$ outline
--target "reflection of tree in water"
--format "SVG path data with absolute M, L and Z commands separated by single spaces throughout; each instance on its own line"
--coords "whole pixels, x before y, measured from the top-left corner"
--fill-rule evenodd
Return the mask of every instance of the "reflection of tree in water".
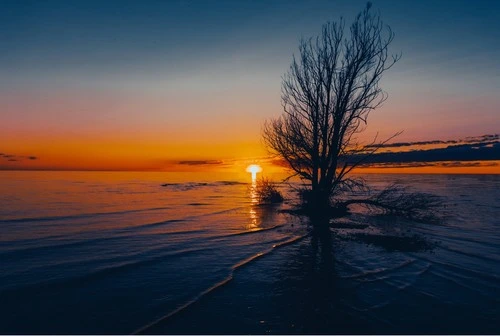
M 326 225 L 316 225 L 310 236 L 310 243 L 304 242 L 280 269 L 280 280 L 276 282 L 275 293 L 279 293 L 276 297 L 278 307 L 287 307 L 287 311 L 282 314 L 288 316 L 291 324 L 292 332 L 307 334 L 316 333 L 341 333 L 346 334 L 371 332 L 369 328 L 360 317 L 359 312 L 355 311 L 349 306 L 349 302 L 357 301 L 356 295 L 351 282 L 339 278 L 336 268 L 336 262 L 334 252 L 332 234 Z

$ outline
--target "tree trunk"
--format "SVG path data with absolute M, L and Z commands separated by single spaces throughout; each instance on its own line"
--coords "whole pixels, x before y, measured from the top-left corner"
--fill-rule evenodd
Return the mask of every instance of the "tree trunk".
M 309 199 L 307 200 L 308 206 L 307 205 L 308 211 L 312 216 L 323 216 L 330 211 L 330 200 L 329 193 L 319 186 L 312 190 Z

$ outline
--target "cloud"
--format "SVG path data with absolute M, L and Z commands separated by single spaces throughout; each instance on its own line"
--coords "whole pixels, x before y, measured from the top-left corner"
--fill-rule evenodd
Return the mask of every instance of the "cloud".
M 495 167 L 499 166 L 497 162 L 493 161 L 492 162 L 484 161 L 454 161 L 450 162 L 446 161 L 444 162 L 408 162 L 386 163 L 364 164 L 363 167 L 368 168 L 382 168 L 380 169 L 389 168 L 412 168 L 435 167 L 453 168 L 476 167 Z
M 376 144 L 368 145 L 367 148 L 373 148 L 377 147 L 382 148 L 396 148 L 414 146 L 437 145 L 443 145 L 466 144 L 472 144 L 488 142 L 497 142 L 500 138 L 500 134 L 488 134 L 480 136 L 472 137 L 467 137 L 462 139 L 456 140 L 433 140 L 429 141 L 407 142 L 402 142 L 382 144 Z
M 26 160 L 38 160 L 38 157 L 34 156 L 26 156 L 3 153 L 4 152 L 0 153 L 0 161 L 3 160 L 3 161 L 12 162 L 20 162 Z
M 224 163 L 223 161 L 219 160 L 187 160 L 183 161 L 179 161 L 178 164 L 183 165 L 197 166 L 200 165 L 223 165 Z
M 457 161 L 455 162 L 470 161 L 500 160 L 500 141 L 489 141 L 487 142 L 468 144 L 463 144 L 448 146 L 444 148 L 440 148 L 424 150 L 415 150 L 403 152 L 387 152 L 374 154 L 365 159 L 365 164 L 391 163 L 426 162 L 449 161 Z M 346 161 L 353 162 L 357 161 L 363 157 L 363 154 L 350 156 Z

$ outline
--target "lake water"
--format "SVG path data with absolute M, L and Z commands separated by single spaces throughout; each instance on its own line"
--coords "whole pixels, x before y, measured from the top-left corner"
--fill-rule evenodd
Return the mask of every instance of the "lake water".
M 441 196 L 446 206 L 441 210 L 443 218 L 439 223 L 411 222 L 402 218 L 357 212 L 337 222 L 343 224 L 370 224 L 370 235 L 421 237 L 433 247 L 421 250 L 390 249 L 375 242 L 350 239 L 359 230 L 333 229 L 331 241 L 316 237 L 305 220 L 277 211 L 292 205 L 285 204 L 275 208 L 257 206 L 249 182 L 236 174 L 77 172 L 0 172 L 0 333 L 42 333 L 93 334 L 145 332 L 172 333 L 402 333 L 500 333 L 500 175 L 366 175 L 367 182 L 376 187 L 398 181 L 416 190 Z

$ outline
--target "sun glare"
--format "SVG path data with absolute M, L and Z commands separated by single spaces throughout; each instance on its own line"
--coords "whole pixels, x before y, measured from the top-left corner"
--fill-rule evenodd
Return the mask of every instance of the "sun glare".
M 252 174 L 252 181 L 255 181 L 256 179 L 257 173 L 260 173 L 262 170 L 261 166 L 254 164 L 250 165 L 246 168 L 246 171 Z

